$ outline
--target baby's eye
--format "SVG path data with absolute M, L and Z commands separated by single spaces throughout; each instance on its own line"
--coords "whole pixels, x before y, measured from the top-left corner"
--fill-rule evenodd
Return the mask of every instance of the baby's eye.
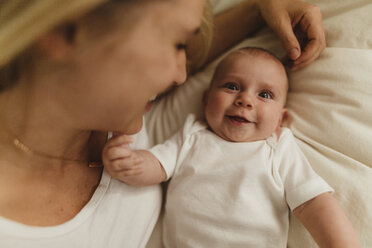
M 237 84 L 232 82 L 227 82 L 229 83 L 226 83 L 222 86 L 225 88 L 230 89 L 228 90 L 238 91 L 239 89 L 238 85 Z
M 259 93 L 259 96 L 262 98 L 268 99 L 272 99 L 273 98 L 273 94 L 269 91 L 263 91 Z

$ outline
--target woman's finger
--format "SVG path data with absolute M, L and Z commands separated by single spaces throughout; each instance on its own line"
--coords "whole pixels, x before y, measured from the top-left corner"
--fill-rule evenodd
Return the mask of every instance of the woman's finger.
M 286 51 L 288 56 L 291 60 L 295 60 L 300 57 L 301 53 L 301 50 L 300 45 L 293 31 L 291 20 L 288 14 L 289 13 L 277 13 L 269 17 L 268 16 L 266 21 L 270 28 L 274 31 L 281 41 Z
M 305 60 L 303 60 L 297 63 L 292 65 L 291 68 L 293 70 L 297 70 L 302 68 L 308 65 L 317 59 L 323 50 L 323 48 L 319 47 L 317 48 L 319 49 L 312 54 L 311 53 L 311 57 L 309 57 Z
M 293 31 L 292 26 L 289 20 L 282 23 L 275 32 L 281 41 L 285 49 L 288 56 L 291 60 L 295 60 L 299 58 L 301 54 L 301 48 L 299 43 Z
M 315 60 L 325 48 L 325 36 L 322 24 L 322 19 L 319 7 L 311 6 L 306 12 L 298 25 L 300 34 L 298 35 L 305 37 L 302 49 L 302 53 L 300 57 L 294 61 L 293 60 L 294 65 L 304 64 L 308 64 Z
M 300 68 L 311 63 L 313 61 L 318 57 L 325 47 L 325 37 L 322 22 L 321 12 L 319 7 L 300 1 L 295 1 L 269 0 L 265 1 L 259 2 L 260 10 L 262 15 L 270 28 L 274 31 L 281 41 L 287 53 L 290 63 L 293 68 Z

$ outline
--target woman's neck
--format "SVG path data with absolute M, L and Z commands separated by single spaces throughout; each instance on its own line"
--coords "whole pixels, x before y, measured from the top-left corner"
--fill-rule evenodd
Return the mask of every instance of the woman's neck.
M 91 135 L 91 131 L 84 131 L 78 129 L 73 120 L 67 119 L 62 110 L 58 108 L 58 104 L 46 94 L 42 92 L 37 94 L 33 94 L 32 90 L 21 85 L 17 85 L 12 88 L 0 93 L 0 151 L 10 151 L 21 158 L 27 157 L 30 163 L 34 162 L 40 166 L 47 164 L 63 165 L 68 161 L 88 161 L 88 149 Z M 25 150 L 13 145 L 16 139 L 24 146 L 32 152 L 27 154 Z

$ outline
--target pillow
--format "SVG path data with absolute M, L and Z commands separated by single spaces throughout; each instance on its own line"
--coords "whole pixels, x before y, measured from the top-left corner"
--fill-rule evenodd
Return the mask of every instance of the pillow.
M 233 7 L 238 4 L 246 0 L 210 0 L 211 3 L 213 7 L 213 10 L 214 14 L 217 14 L 222 12 L 228 9 Z
M 327 48 L 317 61 L 305 68 L 296 72 L 289 72 L 290 88 L 287 105 L 292 119 L 290 126 L 301 148 L 314 168 L 335 190 L 335 196 L 342 206 L 360 237 L 363 247 L 372 247 L 372 195 L 372 154 L 369 150 L 372 144 L 372 31 L 369 26 L 372 22 L 372 4 L 370 0 L 314 0 L 308 1 L 319 6 L 322 11 L 327 40 Z M 182 125 L 188 113 L 192 112 L 199 116 L 203 113 L 201 101 L 203 92 L 208 86 L 215 67 L 221 57 L 190 79 L 183 85 L 156 104 L 146 118 L 151 144 L 162 142 L 178 130 Z M 258 46 L 270 50 L 282 58 L 285 54 L 280 42 L 268 29 L 264 29 L 251 38 L 244 41 L 234 48 L 246 46 Z M 288 247 L 317 247 L 315 243 L 299 221 L 291 214 Z M 241 1 L 214 0 L 216 13 Z
M 372 247 L 372 203 L 372 154 L 370 150 L 372 143 L 372 87 L 371 80 L 372 50 L 341 48 L 327 48 L 320 58 L 314 63 L 302 70 L 290 74 L 290 92 L 288 96 L 288 109 L 293 120 L 291 127 L 300 147 L 306 155 L 315 171 L 325 179 L 335 190 L 334 196 L 341 204 L 363 242 L 363 247 Z M 291 216 L 290 221 L 289 247 L 317 247 L 311 237 L 295 217 Z

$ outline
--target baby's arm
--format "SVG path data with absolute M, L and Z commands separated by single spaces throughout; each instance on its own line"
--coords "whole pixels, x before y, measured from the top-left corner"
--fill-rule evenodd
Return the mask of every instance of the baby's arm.
M 137 186 L 147 186 L 160 183 L 166 180 L 166 175 L 165 171 L 160 163 L 154 155 L 148 151 L 144 150 L 132 150 L 129 145 L 132 141 L 132 137 L 125 135 L 120 135 L 109 140 L 104 147 L 102 154 L 102 160 L 105 168 L 112 177 L 120 180 L 130 185 Z
M 361 247 L 359 240 L 350 222 L 341 207 L 333 196 L 329 193 L 324 193 L 307 202 L 306 202 L 293 210 L 294 215 L 300 220 L 310 233 L 319 246 L 320 248 L 325 247 L 330 248 L 334 247 L 341 248 L 356 248 Z

